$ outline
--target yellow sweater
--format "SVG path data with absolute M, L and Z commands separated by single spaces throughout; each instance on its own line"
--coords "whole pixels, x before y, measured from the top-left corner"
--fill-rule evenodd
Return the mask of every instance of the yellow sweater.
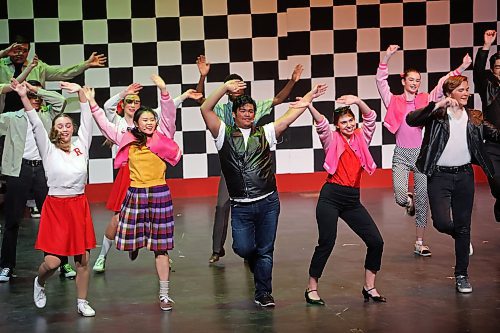
M 166 164 L 163 160 L 153 153 L 145 146 L 139 147 L 133 144 L 129 147 L 129 165 L 130 171 L 131 187 L 144 188 L 167 184 L 166 183 L 165 178 Z

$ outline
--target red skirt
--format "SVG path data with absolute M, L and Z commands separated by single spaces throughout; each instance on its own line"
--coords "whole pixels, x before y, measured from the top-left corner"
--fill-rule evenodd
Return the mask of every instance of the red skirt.
M 123 164 L 120 168 L 114 183 L 105 208 L 114 212 L 118 212 L 121 210 L 121 206 L 125 198 L 128 189 L 130 185 L 130 170 L 128 164 Z
M 65 256 L 83 255 L 85 251 L 96 247 L 96 240 L 88 202 L 86 196 L 83 194 L 73 197 L 62 198 L 51 196 L 47 196 L 43 205 L 41 215 L 37 239 L 35 244 L 35 248 L 51 254 Z

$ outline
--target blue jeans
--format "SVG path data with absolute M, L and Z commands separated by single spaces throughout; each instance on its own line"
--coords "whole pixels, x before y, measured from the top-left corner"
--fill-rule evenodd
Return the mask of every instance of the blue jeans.
M 231 201 L 231 219 L 233 243 L 232 247 L 235 253 L 249 262 L 250 268 L 254 274 L 255 292 L 256 297 L 260 296 L 265 293 L 272 293 L 272 279 L 273 257 L 274 246 L 280 210 L 280 203 L 278 193 L 276 192 L 263 199 L 255 202 L 247 203 L 242 203 Z

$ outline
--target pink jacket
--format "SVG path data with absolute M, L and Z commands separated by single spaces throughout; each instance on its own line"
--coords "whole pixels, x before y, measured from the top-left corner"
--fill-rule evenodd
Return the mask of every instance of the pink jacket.
M 376 81 L 378 90 L 383 102 L 387 109 L 386 115 L 384 119 L 384 126 L 393 134 L 397 132 L 406 115 L 406 101 L 405 94 L 397 95 L 393 95 L 390 90 L 387 80 L 388 76 L 388 68 L 387 64 L 380 63 L 378 69 L 377 68 Z M 438 102 L 443 96 L 442 86 L 445 80 L 450 76 L 460 75 L 462 73 L 457 69 L 440 78 L 435 88 L 429 93 L 418 93 L 415 98 L 415 105 L 416 109 L 424 108 L 431 101 Z
M 181 155 L 181 151 L 178 145 L 173 139 L 175 132 L 175 128 L 176 108 L 169 94 L 163 95 L 162 93 L 160 101 L 161 114 L 159 118 L 159 127 L 147 141 L 146 146 L 160 158 L 172 165 L 176 165 L 180 159 Z M 114 167 L 118 168 L 124 163 L 128 162 L 128 151 L 131 143 L 136 142 L 135 136 L 126 129 L 119 130 L 116 124 L 108 120 L 103 109 L 95 106 L 92 110 L 92 114 L 98 126 L 105 137 L 119 146 L 118 152 L 115 158 Z
M 368 146 L 371 140 L 376 127 L 375 121 L 376 119 L 376 112 L 372 110 L 368 115 L 362 115 L 363 121 L 363 127 L 356 129 L 349 142 L 350 146 L 358 158 L 363 169 L 367 171 L 371 175 L 375 171 L 376 165 L 369 151 Z M 328 173 L 333 175 L 336 172 L 340 158 L 345 149 L 345 143 L 338 131 L 333 131 L 328 121 L 325 117 L 320 123 L 316 124 L 316 129 L 326 155 L 323 167 Z

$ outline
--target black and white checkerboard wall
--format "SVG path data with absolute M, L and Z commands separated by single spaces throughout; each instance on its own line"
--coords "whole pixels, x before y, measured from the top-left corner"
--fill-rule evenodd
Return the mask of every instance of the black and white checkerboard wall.
M 0 44 L 5 47 L 13 35 L 20 34 L 34 41 L 32 49 L 47 63 L 66 65 L 77 63 L 95 51 L 108 55 L 108 67 L 89 70 L 74 81 L 96 87 L 100 105 L 110 96 L 132 82 L 139 82 L 147 86 L 141 93 L 144 105 L 157 106 L 157 93 L 149 79 L 150 73 L 157 73 L 165 79 L 172 94 L 177 95 L 186 89 L 195 87 L 199 77 L 195 61 L 198 54 L 205 54 L 212 64 L 205 90 L 210 93 L 230 71 L 238 73 L 249 83 L 249 90 L 255 99 L 270 99 L 285 85 L 297 63 L 305 65 L 302 77 L 289 98 L 305 94 L 314 83 L 326 82 L 331 88 L 315 105 L 323 113 L 331 118 L 335 98 L 345 93 L 358 94 L 378 113 L 377 130 L 370 149 L 379 167 L 390 168 L 395 139 L 380 125 L 385 113 L 375 86 L 375 72 L 382 52 L 391 44 L 399 44 L 402 50 L 390 62 L 390 83 L 396 93 L 401 88 L 397 74 L 410 65 L 422 72 L 422 91 L 435 84 L 440 76 L 459 65 L 465 53 L 473 53 L 482 43 L 484 29 L 500 29 L 500 7 L 495 0 L 459 1 L 356 0 L 105 0 L 0 0 Z M 185 154 L 178 166 L 168 169 L 169 178 L 200 178 L 217 175 L 220 171 L 215 147 L 200 116 L 199 108 L 188 100 L 177 113 L 177 131 L 175 138 Z M 324 155 L 308 114 L 303 114 L 283 137 L 275 154 L 277 173 L 307 173 L 321 170 Z M 91 153 L 89 183 L 106 183 L 113 181 L 112 154 L 108 147 L 102 146 L 103 138 L 96 128 Z M 285 103 L 275 108 L 268 120 L 272 120 L 284 113 L 288 107 Z M 470 99 L 470 105 L 480 108 L 479 96 Z M 49 83 L 47 88 L 55 88 L 55 83 Z M 471 76 L 470 70 L 464 73 Z

